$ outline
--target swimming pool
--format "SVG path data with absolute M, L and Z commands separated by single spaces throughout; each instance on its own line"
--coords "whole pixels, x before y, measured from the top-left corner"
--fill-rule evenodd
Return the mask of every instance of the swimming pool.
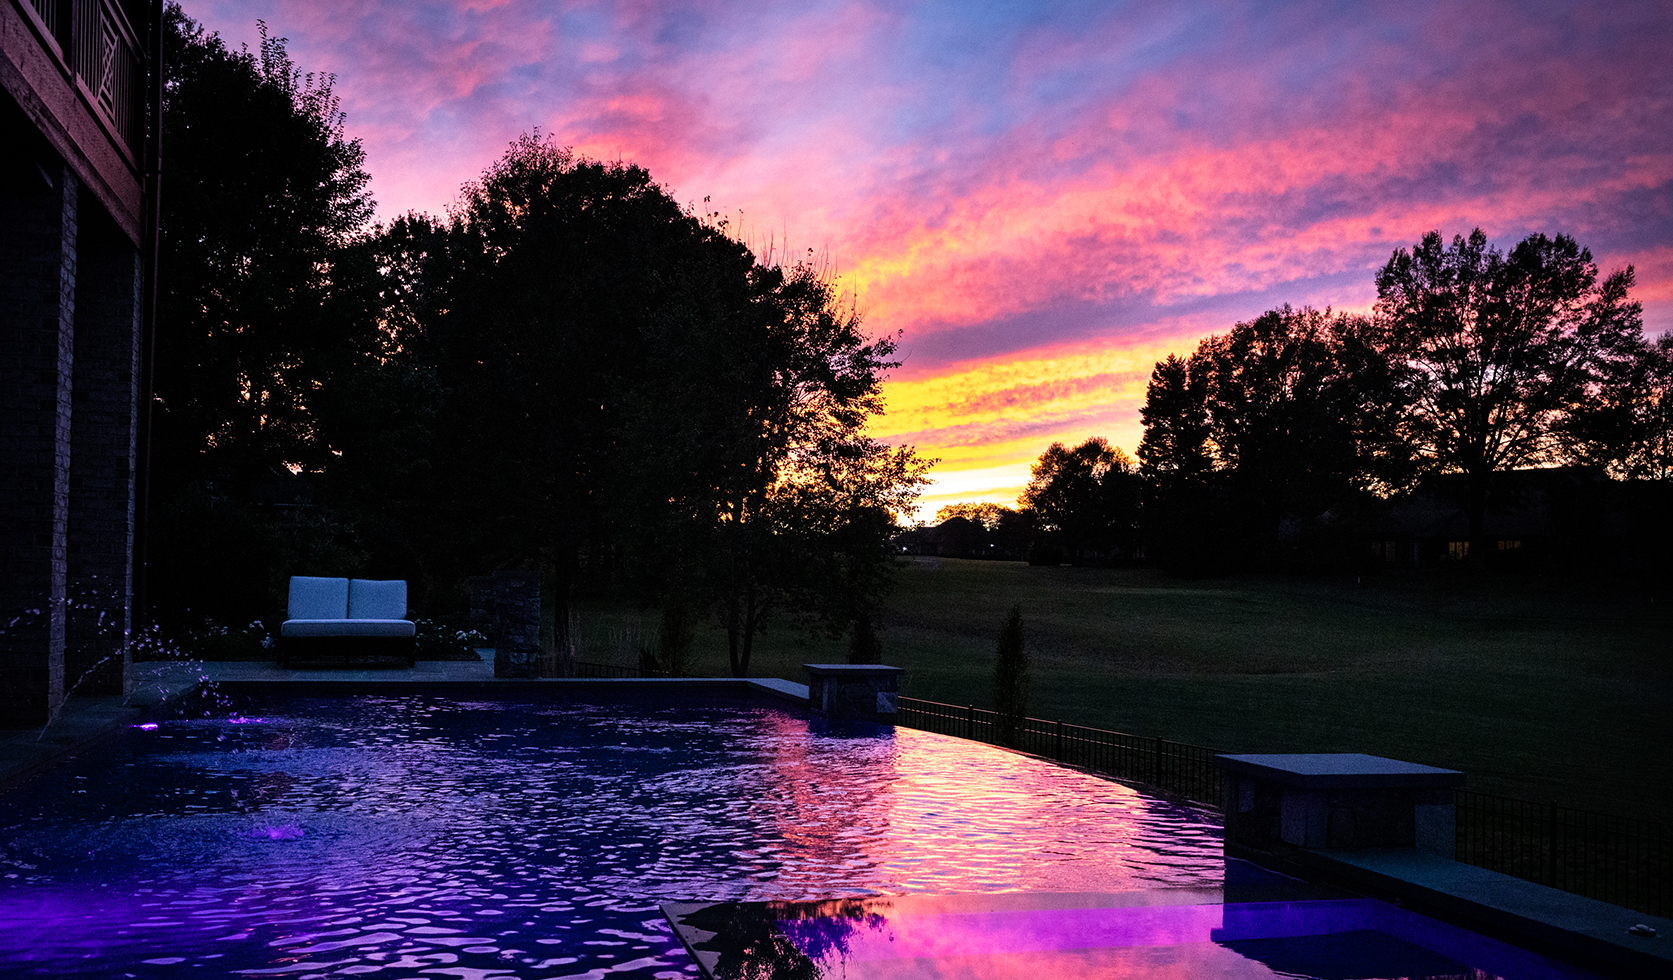
M 768 901 L 911 893 L 1110 892 L 1162 886 L 1219 886 L 1223 871 L 1219 829 L 1212 815 L 1045 762 L 962 740 L 910 730 L 860 735 L 825 731 L 794 712 L 742 700 L 588 695 L 585 702 L 549 689 L 537 696 L 479 699 L 423 694 L 248 698 L 239 717 L 174 721 L 128 731 L 0 798 L 0 966 L 7 975 L 315 977 L 687 977 L 698 971 L 657 908 L 664 901 Z

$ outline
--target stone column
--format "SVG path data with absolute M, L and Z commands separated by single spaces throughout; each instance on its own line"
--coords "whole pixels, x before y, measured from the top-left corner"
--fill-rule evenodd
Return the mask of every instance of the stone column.
M 1454 791 L 1466 781 L 1464 773 L 1358 753 L 1318 753 L 1314 754 L 1220 755 L 1216 760 L 1223 773 L 1222 808 L 1228 854 L 1239 848 L 1268 853 L 1287 847 L 1324 848 L 1398 847 L 1452 858 L 1455 848 Z
M 803 664 L 809 678 L 809 707 L 812 712 L 836 720 L 861 720 L 893 724 L 898 712 L 898 693 L 902 668 L 877 664 Z
M 470 579 L 470 627 L 486 635 L 494 649 L 494 671 L 496 677 L 534 678 L 540 676 L 540 576 L 538 572 L 503 571 Z
M 90 696 L 127 694 L 131 653 L 127 640 L 132 623 L 132 569 L 142 267 L 138 251 L 93 202 L 85 201 L 80 222 L 75 309 L 72 427 L 68 536 L 68 598 L 65 661 L 66 693 Z
M 0 183 L 0 726 L 25 727 L 44 724 L 58 708 L 64 695 L 68 523 L 72 424 L 71 414 L 79 181 L 68 167 L 59 162 L 40 168 L 38 178 Z

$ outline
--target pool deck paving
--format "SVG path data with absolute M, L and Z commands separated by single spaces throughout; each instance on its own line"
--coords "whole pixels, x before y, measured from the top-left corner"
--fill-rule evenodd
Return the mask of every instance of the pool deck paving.
M 1371 897 L 1382 899 L 1618 976 L 1673 977 L 1673 922 L 1435 856 L 1398 848 L 1294 849 L 1282 868 L 1307 877 L 1322 876 Z M 99 741 L 132 724 L 157 716 L 167 703 L 184 697 L 206 681 L 230 690 L 273 687 L 346 692 L 387 688 L 439 691 L 599 685 L 620 688 L 744 689 L 770 699 L 806 705 L 808 686 L 785 680 L 709 678 L 515 680 L 494 678 L 492 664 L 484 662 L 422 661 L 409 669 L 365 665 L 331 669 L 282 669 L 264 662 L 135 663 L 132 690 L 126 697 L 73 697 L 46 727 L 0 732 L 0 789 L 6 789 L 65 758 L 96 748 Z M 1627 930 L 1641 923 L 1655 929 L 1655 936 L 1634 935 Z

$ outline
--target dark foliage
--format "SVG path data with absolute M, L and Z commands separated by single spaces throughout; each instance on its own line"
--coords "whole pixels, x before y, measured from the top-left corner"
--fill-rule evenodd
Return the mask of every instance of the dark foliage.
M 346 136 L 330 76 L 305 75 L 288 59 L 284 40 L 265 33 L 258 53 L 230 50 L 171 4 L 165 13 L 163 139 L 169 148 L 168 189 L 163 201 L 154 415 L 150 565 L 153 599 L 163 616 L 179 620 L 189 604 L 232 623 L 270 614 L 275 579 L 294 566 L 361 569 L 366 558 L 352 519 L 314 502 L 300 472 L 317 471 L 331 459 L 330 430 L 342 420 L 322 393 L 363 367 L 378 351 L 377 323 L 362 279 L 348 273 L 348 256 L 371 213 L 361 147 Z
M 1071 450 L 1054 442 L 1033 465 L 1031 479 L 1018 501 L 1036 533 L 1028 558 L 1033 564 L 1053 564 L 1065 560 L 1076 563 L 1132 558 L 1137 547 L 1139 510 L 1142 482 L 1131 458 L 1102 438 L 1091 438 Z
M 1379 299 L 1372 318 L 1282 307 L 1203 341 L 1188 359 L 1171 355 L 1155 366 L 1142 415 L 1146 431 L 1138 452 L 1145 495 L 1142 520 L 1147 557 L 1181 574 L 1213 574 L 1245 567 L 1275 568 L 1352 563 L 1356 528 L 1374 522 L 1387 503 L 1445 487 L 1467 517 L 1471 560 L 1485 559 L 1485 523 L 1499 475 L 1514 469 L 1578 463 L 1601 467 L 1620 477 L 1665 479 L 1669 472 L 1668 399 L 1672 341 L 1643 342 L 1639 304 L 1628 299 L 1631 268 L 1601 279 L 1589 253 L 1566 236 L 1531 235 L 1506 255 L 1490 247 L 1479 230 L 1448 245 L 1434 232 L 1409 251 L 1399 249 L 1377 275 Z
M 814 267 L 762 265 L 717 222 L 682 207 L 640 167 L 588 161 L 535 136 L 525 136 L 469 187 L 448 221 L 414 214 L 372 230 L 361 147 L 345 136 L 331 76 L 302 74 L 264 27 L 260 53 L 236 52 L 170 7 L 164 128 L 170 151 L 157 379 L 153 593 L 160 608 L 236 622 L 276 612 L 291 573 L 407 578 L 415 611 L 457 607 L 467 575 L 514 567 L 542 572 L 548 649 L 570 651 L 568 603 L 579 588 L 614 589 L 676 612 L 659 653 L 676 670 L 697 618 L 711 611 L 729 628 L 735 673 L 747 673 L 752 639 L 776 610 L 837 634 L 878 606 L 891 571 L 885 545 L 923 481 L 924 461 L 866 436 L 894 341 L 870 338 Z
M 402 256 L 401 299 L 410 298 L 414 359 L 434 370 L 448 409 L 435 435 L 451 481 L 426 490 L 454 556 L 476 567 L 531 566 L 545 570 L 562 632 L 565 604 L 584 581 L 609 581 L 671 609 L 711 609 L 727 628 L 735 674 L 747 674 L 753 639 L 776 608 L 838 631 L 879 600 L 889 572 L 883 546 L 921 483 L 923 463 L 864 435 L 893 342 L 866 339 L 827 283 L 806 266 L 765 268 L 720 228 L 684 211 L 640 168 L 591 162 L 529 135 L 466 191 L 457 216 L 446 226 L 412 221 L 391 230 L 385 251 Z

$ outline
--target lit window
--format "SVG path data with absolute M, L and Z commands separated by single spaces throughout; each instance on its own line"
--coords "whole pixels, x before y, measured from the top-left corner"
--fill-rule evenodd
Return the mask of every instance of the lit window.
M 1518 540 L 1501 540 L 1497 542 L 1499 551 L 1506 551 L 1519 549 L 1521 542 Z
M 1469 546 L 1469 541 L 1453 541 L 1448 543 L 1448 557 L 1452 560 L 1462 560 L 1467 557 Z

